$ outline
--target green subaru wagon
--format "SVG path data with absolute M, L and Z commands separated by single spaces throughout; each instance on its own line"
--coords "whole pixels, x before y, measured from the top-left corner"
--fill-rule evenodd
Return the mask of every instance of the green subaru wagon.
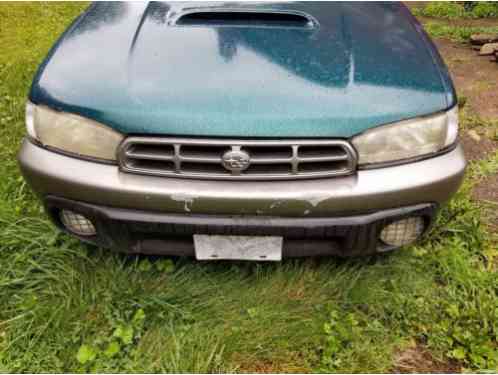
M 39 196 L 55 225 L 82 240 L 122 252 L 190 256 L 200 259 L 280 260 L 284 257 L 327 255 L 350 256 L 389 251 L 414 242 L 427 232 L 439 209 L 460 186 L 466 163 L 458 138 L 457 98 L 448 71 L 430 39 L 405 6 L 399 3 L 315 2 L 161 2 L 139 3 L 100 2 L 92 5 L 72 23 L 51 49 L 34 78 L 26 108 L 27 134 L 18 157 L 24 177 Z

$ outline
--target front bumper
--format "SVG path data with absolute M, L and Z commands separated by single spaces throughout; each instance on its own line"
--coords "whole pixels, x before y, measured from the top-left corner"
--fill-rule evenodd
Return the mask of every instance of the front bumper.
M 352 176 L 296 181 L 208 181 L 137 175 L 121 172 L 117 166 L 97 163 L 66 156 L 44 149 L 25 140 L 19 154 L 19 160 L 22 172 L 27 181 L 42 199 L 49 195 L 105 206 L 169 213 L 227 215 L 242 215 L 290 217 L 326 217 L 355 214 L 432 202 L 440 205 L 447 201 L 457 190 L 462 180 L 466 163 L 461 146 L 443 155 L 417 162 L 397 166 L 368 170 L 361 170 Z
M 466 163 L 460 146 L 443 155 L 409 164 L 370 170 L 361 170 L 352 176 L 296 181 L 206 181 L 137 175 L 121 172 L 116 165 L 102 164 L 66 156 L 46 150 L 25 140 L 19 154 L 19 161 L 24 177 L 52 212 L 54 200 L 65 201 L 80 208 L 94 210 L 103 237 L 96 240 L 99 245 L 140 252 L 159 252 L 165 243 L 150 244 L 156 239 L 166 236 L 172 241 L 177 230 L 181 236 L 190 238 L 181 253 L 191 254 L 191 233 L 215 233 L 256 235 L 275 234 L 275 228 L 285 237 L 301 243 L 291 255 L 313 255 L 313 249 L 322 246 L 312 241 L 328 240 L 327 244 L 322 244 L 327 252 L 351 255 L 375 251 L 378 245 L 376 236 L 387 221 L 421 209 L 429 225 L 436 208 L 447 201 L 461 184 Z M 126 241 L 119 241 L 127 233 L 141 233 L 141 237 L 127 237 Z M 327 235 L 327 228 L 338 228 L 343 235 L 339 235 L 331 229 Z M 179 224 L 167 230 L 160 225 Z M 138 223 L 142 230 L 137 230 L 134 223 Z M 167 253 L 174 253 L 171 245 Z M 151 229 L 155 224 L 159 229 Z M 178 249 L 182 245 L 177 241 Z

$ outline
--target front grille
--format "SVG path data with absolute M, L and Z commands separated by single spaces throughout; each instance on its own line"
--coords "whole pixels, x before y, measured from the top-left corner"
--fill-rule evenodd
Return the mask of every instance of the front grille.
M 133 173 L 162 176 L 209 179 L 258 180 L 275 180 L 312 178 L 347 175 L 353 173 L 356 167 L 356 153 L 347 141 L 339 140 L 235 140 L 146 137 L 128 137 L 120 147 L 118 155 L 121 170 Z

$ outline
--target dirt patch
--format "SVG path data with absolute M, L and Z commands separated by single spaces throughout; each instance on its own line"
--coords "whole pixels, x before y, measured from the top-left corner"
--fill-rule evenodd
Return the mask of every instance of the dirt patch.
M 415 346 L 404 350 L 397 353 L 394 363 L 393 373 L 457 373 L 461 372 L 461 367 L 454 361 L 443 362 L 436 360 L 422 345 L 418 344 Z
M 498 230 L 498 174 L 493 174 L 476 185 L 472 191 L 472 199 L 483 203 L 482 208 L 482 213 L 484 218 L 484 222 L 488 225 L 493 234 Z M 479 132 L 477 128 L 466 132 L 462 135 L 461 139 L 466 157 L 470 161 L 488 158 L 492 156 L 498 149 L 498 140 L 492 140 L 485 135 L 485 131 Z
M 442 19 L 433 17 L 421 16 L 416 16 L 419 21 L 425 23 L 432 23 L 445 24 L 456 27 L 493 27 L 498 26 L 498 18 L 481 18 L 475 19 L 471 18 L 467 19 Z M 414 8 L 413 6 L 409 8 Z
M 234 353 L 232 359 L 233 362 L 239 364 L 237 371 L 239 373 L 311 373 L 312 371 L 306 364 L 300 353 L 294 352 L 289 352 L 283 357 L 276 360 L 267 358 L 262 358 L 248 357 L 247 354 L 241 353 Z
M 464 149 L 465 155 L 468 161 L 472 161 L 484 159 L 492 155 L 498 148 L 498 141 L 491 140 L 486 133 L 486 129 L 478 128 L 477 129 L 473 129 L 462 132 L 460 139 Z
M 487 178 L 476 186 L 473 190 L 472 194 L 472 198 L 483 203 L 482 211 L 485 221 L 492 233 L 496 233 L 496 230 L 498 230 L 498 173 Z
M 483 201 L 487 201 L 494 202 L 498 205 L 498 174 L 494 174 L 486 179 L 475 187 L 473 192 L 473 196 L 477 199 Z
M 267 360 L 255 360 L 251 362 L 240 358 L 240 366 L 238 367 L 237 372 L 242 373 L 311 373 L 310 369 L 306 367 L 296 366 L 289 364 L 285 364 L 275 363 L 271 361 Z
M 466 98 L 466 105 L 471 112 L 484 119 L 489 120 L 498 119 L 498 64 L 490 62 L 489 56 L 479 56 L 477 52 L 473 50 L 470 45 L 454 42 L 444 39 L 434 39 L 435 44 L 446 63 L 449 69 L 455 85 L 458 95 Z

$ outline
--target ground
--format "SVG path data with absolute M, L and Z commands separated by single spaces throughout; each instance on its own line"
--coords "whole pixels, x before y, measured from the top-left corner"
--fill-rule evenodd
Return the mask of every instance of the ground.
M 480 56 L 466 44 L 458 43 L 445 39 L 435 39 L 435 43 L 444 59 L 448 67 L 460 98 L 465 98 L 465 105 L 467 110 L 483 119 L 498 119 L 498 89 L 497 64 L 490 62 L 489 56 Z
M 408 372 L 498 371 L 498 298 L 496 218 L 498 171 L 497 131 L 498 127 L 498 65 L 478 56 L 462 39 L 461 27 L 494 27 L 496 20 L 438 20 L 420 17 L 435 41 L 450 70 L 460 98 L 461 138 L 470 163 L 463 187 L 442 211 L 431 234 L 423 242 L 392 254 L 351 260 L 331 259 L 288 260 L 275 264 L 225 262 L 204 264 L 187 259 L 152 257 L 126 257 L 82 244 L 55 230 L 21 177 L 15 157 L 24 133 L 23 113 L 27 90 L 36 68 L 56 38 L 87 4 L 1 3 L 0 8 L 0 144 L 0 240 L 0 372 Z
M 455 361 L 439 361 L 435 359 L 427 349 L 420 345 L 415 345 L 395 354 L 393 372 L 400 373 L 459 373 L 461 370 L 461 366 Z
M 436 39 L 435 42 L 449 69 L 461 101 L 465 101 L 464 110 L 465 114 L 469 119 L 470 126 L 462 132 L 461 136 L 466 156 L 469 161 L 481 160 L 492 155 L 498 150 L 498 64 L 490 61 L 489 56 L 479 56 L 469 45 L 453 42 L 447 39 Z M 489 218 L 493 227 L 498 227 L 498 215 L 496 215 L 496 208 L 498 204 L 498 175 L 494 174 L 475 187 L 473 197 L 478 201 L 492 202 L 493 211 Z M 466 20 L 472 21 L 476 24 L 476 20 Z

